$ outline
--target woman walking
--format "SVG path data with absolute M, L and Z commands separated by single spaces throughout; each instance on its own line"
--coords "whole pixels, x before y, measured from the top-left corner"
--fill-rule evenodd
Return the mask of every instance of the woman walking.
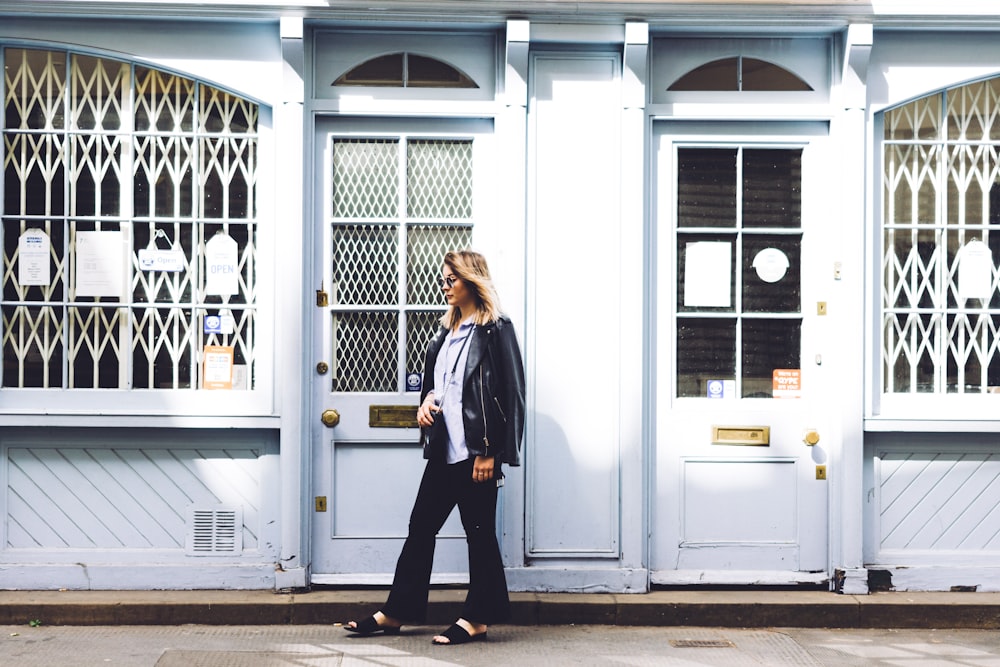
M 408 534 L 398 560 L 390 593 L 382 609 L 360 622 L 350 621 L 344 628 L 361 635 L 396 634 L 403 623 L 421 623 L 425 620 L 436 535 L 457 504 L 468 543 L 470 584 L 460 619 L 432 640 L 437 645 L 454 645 L 486 639 L 488 625 L 505 621 L 510 617 L 509 597 L 495 528 L 498 491 L 503 479 L 502 464 L 519 465 L 525 406 L 524 368 L 518 343 L 511 321 L 502 313 L 485 258 L 472 250 L 446 253 L 440 283 L 449 307 L 441 320 L 442 328 L 427 349 L 421 403 L 417 411 L 417 423 L 426 430 L 441 419 L 448 434 L 436 443 L 434 439 L 423 437 L 426 465 L 410 517 Z

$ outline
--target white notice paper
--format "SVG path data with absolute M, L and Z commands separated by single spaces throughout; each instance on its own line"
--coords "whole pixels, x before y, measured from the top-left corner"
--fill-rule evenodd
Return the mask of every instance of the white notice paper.
M 35 228 L 26 230 L 19 238 L 18 251 L 18 281 L 21 286 L 39 285 L 46 286 L 50 284 L 50 251 L 51 243 L 49 237 L 43 230 Z
M 992 254 L 989 247 L 981 241 L 973 240 L 965 245 L 960 251 L 958 273 L 959 299 L 977 299 L 990 300 L 992 293 L 992 285 L 993 267 Z
M 684 307 L 731 307 L 731 302 L 731 244 L 727 242 L 692 242 L 685 245 Z
M 221 232 L 211 238 L 206 244 L 206 257 L 205 261 L 206 273 L 206 291 L 207 295 L 229 296 L 238 294 L 239 290 L 238 281 L 238 247 L 236 241 L 226 234 Z
M 76 296 L 103 297 L 101 296 L 122 297 L 124 290 L 124 246 L 122 231 L 78 231 L 75 236 L 76 252 Z

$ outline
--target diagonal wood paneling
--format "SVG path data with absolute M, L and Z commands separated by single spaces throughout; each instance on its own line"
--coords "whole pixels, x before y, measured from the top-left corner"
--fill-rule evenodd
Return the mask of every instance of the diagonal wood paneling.
M 953 452 L 883 452 L 879 455 L 876 481 L 880 492 L 879 542 L 882 549 L 971 551 L 1000 550 L 1000 455 L 982 452 L 971 453 Z
M 226 505 L 243 507 L 243 546 L 248 549 L 257 548 L 260 499 L 260 460 L 257 451 L 249 449 L 173 449 L 33 447 L 9 449 L 7 463 L 7 523 L 6 548 L 127 548 L 184 549 L 187 508 L 192 505 L 207 506 Z

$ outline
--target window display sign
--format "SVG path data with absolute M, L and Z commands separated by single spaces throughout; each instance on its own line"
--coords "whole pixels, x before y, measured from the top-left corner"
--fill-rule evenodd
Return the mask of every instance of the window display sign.
M 50 256 L 51 242 L 48 236 L 42 229 L 27 229 L 20 237 L 18 245 L 18 281 L 21 286 L 29 286 L 34 285 L 47 286 L 51 283 L 50 270 Z
M 727 242 L 702 242 L 686 243 L 685 250 L 684 307 L 731 307 L 731 285 L 731 244 Z
M 165 231 L 157 229 L 154 237 L 150 242 L 149 247 L 138 250 L 138 257 L 140 270 L 147 271 L 179 272 L 185 269 L 185 257 L 183 251 L 172 244 L 169 249 L 162 249 L 156 246 L 156 240 L 161 238 L 167 239 Z
M 959 299 L 977 299 L 990 300 L 992 293 L 993 262 L 990 248 L 980 240 L 972 240 L 961 249 L 959 257 L 958 280 Z
M 230 346 L 216 346 L 208 345 L 204 347 L 203 388 L 211 390 L 229 390 L 233 388 L 233 372 L 234 348 Z
M 801 369 L 774 369 L 772 376 L 772 396 L 775 398 L 801 398 Z
M 751 265 L 755 270 L 758 277 L 763 281 L 767 283 L 775 283 L 781 280 L 785 275 L 790 264 L 788 257 L 783 251 L 777 248 L 771 247 L 762 250 L 756 254 Z
M 205 263 L 206 279 L 206 294 L 220 296 L 231 296 L 239 293 L 238 276 L 238 247 L 236 241 L 223 232 L 219 232 L 206 243 Z
M 121 297 L 124 291 L 124 237 L 121 231 L 78 231 L 75 236 L 76 254 L 76 297 Z

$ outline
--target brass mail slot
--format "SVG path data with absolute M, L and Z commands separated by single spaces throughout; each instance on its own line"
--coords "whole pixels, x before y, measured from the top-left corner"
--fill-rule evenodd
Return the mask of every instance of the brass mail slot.
M 418 427 L 416 416 L 417 407 L 412 405 L 369 405 L 369 426 L 373 428 L 414 428 Z
M 769 426 L 712 426 L 712 444 L 729 445 L 769 446 Z

